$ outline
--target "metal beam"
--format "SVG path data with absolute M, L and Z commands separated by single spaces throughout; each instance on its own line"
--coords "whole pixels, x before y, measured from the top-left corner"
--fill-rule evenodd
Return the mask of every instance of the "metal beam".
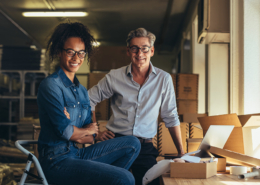
M 163 45 L 166 33 L 169 23 L 169 21 L 172 9 L 173 1 L 174 0 L 168 0 L 168 2 L 166 10 L 164 17 L 163 22 L 161 29 L 161 33 L 160 33 L 158 42 L 156 43 L 158 46 L 158 54 L 160 54 L 162 48 L 162 44 Z
M 8 20 L 17 28 L 25 35 L 34 42 L 34 44 L 38 47 L 36 48 L 42 49 L 42 46 L 27 32 L 17 23 L 9 16 L 0 8 L 0 13 Z

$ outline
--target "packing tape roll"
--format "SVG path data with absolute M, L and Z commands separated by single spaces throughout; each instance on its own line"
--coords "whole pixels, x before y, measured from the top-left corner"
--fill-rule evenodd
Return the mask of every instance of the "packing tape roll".
M 247 173 L 247 167 L 243 166 L 230 166 L 230 174 L 234 175 L 238 175 Z

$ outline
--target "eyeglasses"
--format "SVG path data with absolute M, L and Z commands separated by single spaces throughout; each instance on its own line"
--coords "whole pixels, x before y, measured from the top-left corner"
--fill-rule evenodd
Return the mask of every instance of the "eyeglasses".
M 87 53 L 83 50 L 79 51 L 75 51 L 72 49 L 63 49 L 66 53 L 68 57 L 74 57 L 77 52 L 78 57 L 81 59 L 85 58 L 86 54 Z
M 130 47 L 129 47 L 131 52 L 134 53 L 138 53 L 140 49 L 143 53 L 145 53 L 149 52 L 149 51 L 151 47 L 147 46 L 144 46 L 140 48 L 136 46 L 132 46 Z

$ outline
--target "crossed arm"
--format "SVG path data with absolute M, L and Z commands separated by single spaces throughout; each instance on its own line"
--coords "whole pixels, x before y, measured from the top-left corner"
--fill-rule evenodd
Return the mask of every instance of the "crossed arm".
M 74 127 L 74 131 L 70 139 L 71 140 L 81 144 L 92 143 L 93 143 L 94 139 L 93 134 L 98 134 L 98 127 L 96 122 L 92 123 L 91 123 L 82 128 L 79 128 L 75 126 L 72 127 Z M 65 107 L 64 106 L 64 111 L 63 111 L 67 118 L 70 119 L 70 115 L 67 111 Z

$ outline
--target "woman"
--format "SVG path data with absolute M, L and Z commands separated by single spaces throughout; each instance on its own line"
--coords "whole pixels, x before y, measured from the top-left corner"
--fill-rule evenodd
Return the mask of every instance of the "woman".
M 39 160 L 48 182 L 58 185 L 74 184 L 81 185 L 93 185 L 114 184 L 134 185 L 134 179 L 132 175 L 128 170 L 140 151 L 140 143 L 138 139 L 132 136 L 118 138 L 98 143 L 85 148 L 79 149 L 75 143 L 92 143 L 98 131 L 97 123 L 91 123 L 91 112 L 89 99 L 87 90 L 81 85 L 75 75 L 76 72 L 83 63 L 86 56 L 90 57 L 92 50 L 92 43 L 96 41 L 90 34 L 88 30 L 82 23 L 75 23 L 63 23 L 57 26 L 53 34 L 48 42 L 47 49 L 51 60 L 58 58 L 60 62 L 60 66 L 57 71 L 42 81 L 39 88 L 37 100 L 38 102 L 41 130 L 38 142 Z

